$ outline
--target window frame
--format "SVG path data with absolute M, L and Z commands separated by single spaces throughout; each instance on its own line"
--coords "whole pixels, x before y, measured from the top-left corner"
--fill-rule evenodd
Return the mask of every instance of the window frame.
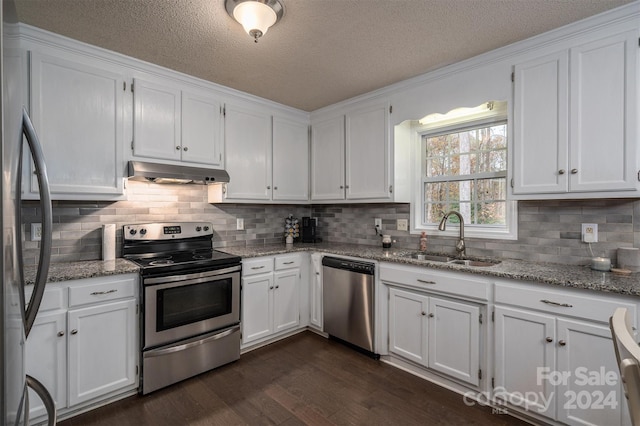
M 412 233 L 418 234 L 424 231 L 432 235 L 457 237 L 459 233 L 459 227 L 456 223 L 447 224 L 447 231 L 438 231 L 438 224 L 425 224 L 425 215 L 424 184 L 430 182 L 442 182 L 471 181 L 486 178 L 505 178 L 505 185 L 508 185 L 510 161 L 510 143 L 511 131 L 507 114 L 495 114 L 488 117 L 456 120 L 455 122 L 448 121 L 438 125 L 423 125 L 416 122 L 412 127 L 414 154 L 414 184 L 416 188 L 413 192 L 412 203 Z M 426 177 L 426 138 L 451 133 L 486 127 L 500 124 L 507 124 L 506 169 L 500 172 L 486 172 L 477 174 L 452 177 L 446 180 Z M 470 237 L 490 239 L 517 240 L 517 201 L 510 200 L 508 194 L 508 187 L 505 187 L 505 225 L 487 225 L 465 224 L 465 237 Z

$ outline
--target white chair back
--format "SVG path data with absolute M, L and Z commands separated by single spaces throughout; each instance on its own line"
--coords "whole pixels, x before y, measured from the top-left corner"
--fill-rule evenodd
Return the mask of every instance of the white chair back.
M 633 425 L 640 426 L 640 348 L 634 337 L 631 321 L 626 308 L 617 308 L 613 315 L 609 321 L 613 339 L 615 352 L 623 384 L 625 396 L 628 401 L 628 406 Z

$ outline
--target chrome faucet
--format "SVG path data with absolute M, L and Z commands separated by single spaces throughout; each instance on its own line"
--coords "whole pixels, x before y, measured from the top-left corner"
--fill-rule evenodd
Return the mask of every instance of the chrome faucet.
M 438 228 L 441 232 L 446 230 L 446 222 L 450 215 L 452 214 L 456 215 L 459 219 L 460 224 L 459 231 L 459 239 L 456 245 L 456 250 L 461 258 L 465 256 L 464 228 L 464 220 L 462 216 L 459 212 L 452 210 L 445 214 L 441 220 Z

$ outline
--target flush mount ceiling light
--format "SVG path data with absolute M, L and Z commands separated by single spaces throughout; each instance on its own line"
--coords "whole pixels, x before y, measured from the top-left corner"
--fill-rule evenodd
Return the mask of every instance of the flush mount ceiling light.
M 254 38 L 256 44 L 259 38 L 265 34 L 269 28 L 281 19 L 284 13 L 284 5 L 278 0 L 225 0 L 225 7 L 229 15 L 242 25 L 247 33 Z

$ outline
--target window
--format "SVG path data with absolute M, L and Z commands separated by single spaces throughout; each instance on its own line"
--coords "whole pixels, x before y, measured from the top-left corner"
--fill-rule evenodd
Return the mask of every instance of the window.
M 467 235 L 488 238 L 515 239 L 516 203 L 507 201 L 507 142 L 508 134 L 506 114 L 506 103 L 491 103 L 467 110 L 467 115 L 458 110 L 446 116 L 440 116 L 437 121 L 427 116 L 417 129 L 420 142 L 420 194 L 416 194 L 416 222 L 416 231 L 436 229 L 444 213 L 453 210 L 460 212 L 464 218 Z M 458 222 L 457 216 L 449 216 L 449 224 Z

